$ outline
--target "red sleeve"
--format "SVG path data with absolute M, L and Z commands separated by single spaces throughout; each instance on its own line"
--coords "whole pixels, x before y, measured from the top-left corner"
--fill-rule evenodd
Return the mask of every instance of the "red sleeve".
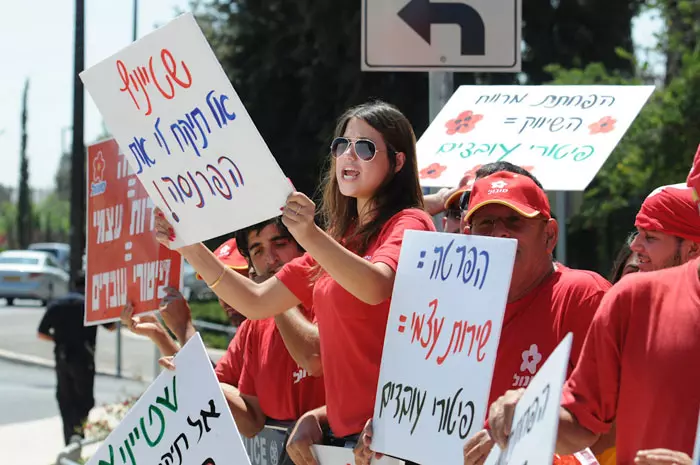
M 243 367 L 245 350 L 248 345 L 247 341 L 251 322 L 247 320 L 240 325 L 233 338 L 226 352 L 216 365 L 215 373 L 219 382 L 238 387 Z
M 621 350 L 623 346 L 632 305 L 631 288 L 620 282 L 604 296 L 592 322 L 577 365 L 564 387 L 562 398 L 562 406 L 572 414 L 583 427 L 596 434 L 602 434 L 608 432 L 616 414 L 619 390 L 621 367 Z
M 245 349 L 245 359 L 243 365 L 238 388 L 241 394 L 257 397 L 257 392 L 255 382 L 258 376 L 259 370 L 258 356 L 260 349 L 258 338 L 256 338 L 257 333 L 256 328 L 251 327 L 250 334 Z
M 313 274 L 321 270 L 315 267 L 316 263 L 314 259 L 307 253 L 285 264 L 281 270 L 275 275 L 301 302 L 306 308 L 312 308 L 313 300 L 313 289 L 314 285 Z
M 380 233 L 378 240 L 379 245 L 372 255 L 371 263 L 384 263 L 396 271 L 405 230 L 436 231 L 432 219 L 426 212 L 416 209 L 408 209 L 400 212 L 395 215 L 389 220 Z
M 558 325 L 560 331 L 559 340 L 561 340 L 570 332 L 574 335 L 570 357 L 570 362 L 568 374 L 572 372 L 579 359 L 585 339 L 594 318 L 606 292 L 611 288 L 611 284 L 606 280 L 597 274 L 577 270 L 568 272 L 578 273 L 575 282 L 576 287 L 567 293 L 568 299 L 563 307 L 564 311 Z

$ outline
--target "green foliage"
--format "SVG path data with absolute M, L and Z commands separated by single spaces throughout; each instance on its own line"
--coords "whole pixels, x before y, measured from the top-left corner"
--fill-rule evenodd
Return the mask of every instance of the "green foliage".
M 223 325 L 230 325 L 229 319 L 217 301 L 212 301 L 208 302 L 189 302 L 193 320 L 200 320 Z M 200 333 L 204 342 L 207 347 L 225 350 L 230 342 L 228 336 L 220 332 L 205 330 L 201 330 Z
M 23 94 L 23 98 L 21 120 L 20 162 L 19 189 L 17 214 L 16 218 L 17 224 L 17 238 L 20 248 L 27 248 L 31 239 L 32 216 L 31 205 L 31 193 L 29 185 L 29 163 L 27 153 L 27 104 L 29 85 L 29 80 L 26 79 Z
M 597 255 L 597 262 L 591 266 L 604 270 L 629 231 L 633 230 L 634 217 L 645 197 L 658 186 L 684 181 L 700 140 L 700 128 L 697 124 L 700 114 L 700 53 L 694 50 L 683 52 L 682 65 L 677 76 L 671 78 L 666 87 L 658 86 L 637 118 L 584 194 L 584 200 L 581 210 L 571 221 L 571 232 L 575 235 L 585 233 L 579 239 L 586 237 L 589 244 L 570 241 L 573 254 L 587 255 L 586 250 L 593 256 Z M 593 64 L 583 69 L 566 70 L 558 66 L 552 66 L 547 69 L 554 75 L 554 84 L 640 84 L 640 79 L 628 79 L 617 74 L 610 74 L 599 64 Z

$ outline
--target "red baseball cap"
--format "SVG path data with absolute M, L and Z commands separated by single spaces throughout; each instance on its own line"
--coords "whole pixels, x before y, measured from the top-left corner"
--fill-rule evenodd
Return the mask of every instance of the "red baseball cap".
M 249 265 L 247 261 L 238 249 L 235 238 L 232 238 L 219 246 L 214 252 L 218 259 L 228 267 L 237 271 L 247 277 Z M 197 273 L 196 278 L 202 280 L 201 276 Z
M 463 193 L 471 191 L 474 183 L 474 179 L 471 179 L 470 176 L 464 176 L 460 181 L 458 185 L 458 189 L 446 199 L 444 206 L 446 210 L 453 209 L 457 209 L 460 207 L 458 203 Z
M 477 210 L 486 205 L 493 204 L 505 205 L 525 217 L 532 218 L 541 215 L 547 219 L 551 218 L 550 204 L 544 191 L 529 177 L 506 171 L 501 171 L 477 180 L 473 186 L 468 211 L 465 216 L 464 221 L 468 220 Z

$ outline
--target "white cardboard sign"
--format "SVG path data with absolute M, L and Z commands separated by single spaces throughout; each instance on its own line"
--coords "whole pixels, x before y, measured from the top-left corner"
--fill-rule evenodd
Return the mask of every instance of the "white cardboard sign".
M 129 162 L 155 204 L 163 210 L 174 227 L 176 234 L 175 247 L 188 245 L 237 230 L 279 215 L 292 188 L 273 157 L 223 70 L 192 14 L 183 15 L 80 74 L 82 80 L 104 118 L 106 124 L 128 157 Z
M 352 449 L 344 447 L 337 447 L 318 445 L 313 446 L 313 452 L 319 464 L 320 465 L 351 465 L 355 464 L 355 458 Z M 371 465 L 404 465 L 403 461 L 388 456 L 384 456 L 380 459 L 374 458 L 371 461 Z
M 163 465 L 250 465 L 250 461 L 199 334 L 196 334 L 179 352 L 175 358 L 176 372 L 165 371 L 160 374 L 89 461 L 88 465 L 146 464 Z
M 427 465 L 463 462 L 463 443 L 480 429 L 485 418 L 494 366 L 512 272 L 517 241 L 509 239 L 406 230 L 403 240 L 387 326 L 373 418 L 372 450 Z
M 636 117 L 653 91 L 653 86 L 551 86 L 460 86 L 419 140 L 417 146 L 421 185 L 425 187 L 455 187 L 466 174 L 473 176 L 480 165 L 498 161 L 507 161 L 526 168 L 538 178 L 546 190 L 559 191 L 583 191 L 595 176 Z
M 503 465 L 528 463 L 533 464 L 551 464 L 553 460 L 558 430 L 560 403 L 563 385 L 565 380 L 573 338 L 572 333 L 568 333 L 534 377 L 528 386 L 515 408 L 512 425 L 512 430 L 505 453 L 496 445 L 486 459 L 485 465 Z

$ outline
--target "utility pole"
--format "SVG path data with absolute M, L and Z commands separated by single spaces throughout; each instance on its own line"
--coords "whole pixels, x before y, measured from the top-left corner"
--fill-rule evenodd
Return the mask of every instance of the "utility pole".
M 85 0 L 75 0 L 75 31 L 73 85 L 74 90 L 73 103 L 73 130 L 71 168 L 71 207 L 70 216 L 71 220 L 70 237 L 71 252 L 70 261 L 70 274 L 73 284 L 78 273 L 82 271 L 82 261 L 85 245 L 86 199 L 85 195 L 86 185 L 86 171 L 84 137 L 84 95 L 83 86 L 79 74 L 84 68 L 85 51 L 84 44 Z
M 117 323 L 116 342 L 117 346 L 116 351 L 116 373 L 117 377 L 122 377 L 122 356 L 123 348 L 122 343 L 121 322 Z M 133 0 L 133 11 L 132 34 L 132 42 L 137 41 L 138 21 L 138 0 Z M 157 362 L 158 358 L 158 350 L 156 346 L 155 365 L 154 371 L 157 375 L 158 372 L 158 366 Z

